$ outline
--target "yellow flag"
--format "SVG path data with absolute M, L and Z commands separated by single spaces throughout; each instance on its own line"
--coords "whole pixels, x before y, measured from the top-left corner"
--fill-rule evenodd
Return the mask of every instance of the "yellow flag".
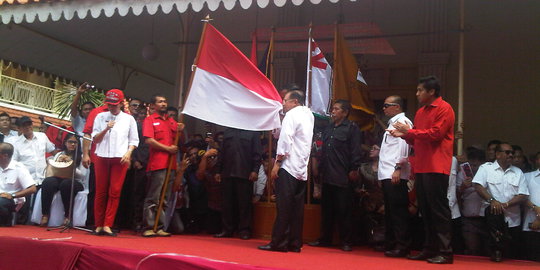
M 354 56 L 347 45 L 345 40 L 339 31 L 337 24 L 335 34 L 334 54 L 333 91 L 333 101 L 340 99 L 349 100 L 353 108 L 349 115 L 349 119 L 357 123 L 361 130 L 369 130 L 373 128 L 374 124 L 374 108 L 373 103 L 369 95 L 368 88 L 361 74 Z

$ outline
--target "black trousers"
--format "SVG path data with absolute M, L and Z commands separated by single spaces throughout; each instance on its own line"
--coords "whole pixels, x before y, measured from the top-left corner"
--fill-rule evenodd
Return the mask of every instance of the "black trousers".
M 86 225 L 89 226 L 93 226 L 94 224 L 94 210 L 95 188 L 95 172 L 94 165 L 92 162 L 89 168 L 90 173 L 89 177 L 89 181 L 88 185 L 89 191 L 87 199 L 87 218 Z
M 428 253 L 448 255 L 452 253 L 451 241 L 452 235 L 451 213 L 447 197 L 447 193 L 449 181 L 449 176 L 444 174 L 436 173 L 417 173 L 416 178 L 415 185 L 419 210 L 421 214 L 424 225 L 425 234 L 425 238 L 423 251 Z
M 280 169 L 278 173 L 278 178 L 275 184 L 276 202 L 277 214 L 273 228 L 272 235 L 272 239 L 270 245 L 276 248 L 302 248 L 303 217 L 304 215 L 304 203 L 306 188 L 306 181 L 299 180 L 292 176 L 285 169 Z
M 1 197 L 0 198 L 0 227 L 8 227 L 12 226 L 12 213 L 13 213 L 15 209 L 15 205 L 14 200 Z
M 525 248 L 528 261 L 529 260 L 537 261 L 540 262 L 540 232 L 530 231 L 524 231 L 523 233 L 523 237 L 525 240 Z
M 64 216 L 69 219 L 71 192 L 71 186 L 72 180 L 63 178 L 55 177 L 48 177 L 43 180 L 42 186 L 41 196 L 42 214 L 45 215 L 50 215 L 51 205 L 54 195 L 58 191 L 60 191 L 61 195 L 62 202 L 64 206 Z M 83 185 L 80 182 L 76 181 L 74 183 L 73 198 L 75 198 L 76 194 L 84 189 Z
M 390 179 L 382 180 L 384 197 L 385 217 L 385 248 L 390 249 L 408 250 L 411 248 L 412 240 L 410 229 L 410 225 L 411 217 L 408 210 L 409 199 L 408 194 L 407 180 L 401 179 L 399 184 L 392 184 Z
M 485 218 L 483 217 L 461 217 L 462 223 L 462 236 L 464 240 L 465 248 L 465 255 L 474 255 L 485 256 L 489 254 L 489 252 L 487 248 L 489 240 Z
M 334 224 L 337 224 L 341 243 L 343 245 L 352 245 L 352 225 L 353 190 L 349 187 L 340 187 L 328 184 L 323 184 L 321 198 L 321 235 L 319 241 L 326 244 L 331 244 L 333 238 Z
M 240 233 L 251 233 L 252 215 L 252 207 L 253 183 L 247 179 L 232 177 L 223 178 L 222 185 L 223 198 L 222 213 L 223 230 L 228 233 L 233 233 L 237 228 Z
M 115 224 L 122 228 L 136 229 L 142 227 L 143 217 L 143 206 L 148 184 L 146 168 L 145 166 L 144 168 L 138 169 L 133 168 L 128 170 L 126 174 L 126 179 L 123 185 L 117 215 L 115 220 Z
M 496 251 L 502 251 L 506 258 L 518 259 L 523 259 L 522 247 L 524 243 L 521 243 L 521 226 L 509 228 L 507 223 L 506 223 L 504 214 L 500 214 L 496 215 L 491 213 L 489 206 L 485 210 L 485 214 L 486 222 L 490 238 L 490 249 L 492 253 Z

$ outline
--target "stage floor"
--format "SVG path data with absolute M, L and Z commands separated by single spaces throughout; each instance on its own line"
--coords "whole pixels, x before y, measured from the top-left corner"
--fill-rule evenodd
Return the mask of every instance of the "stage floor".
M 300 253 L 291 253 L 267 252 L 258 250 L 256 246 L 266 244 L 266 240 L 255 239 L 249 240 L 242 240 L 234 238 L 217 239 L 205 234 L 197 235 L 176 235 L 166 238 L 143 238 L 128 231 L 120 233 L 117 237 L 95 236 L 77 230 L 61 233 L 34 226 L 26 226 L 18 225 L 10 228 L 0 228 L 0 236 L 6 236 L 78 242 L 94 246 L 101 246 L 148 251 L 158 253 L 175 253 L 256 266 L 290 269 L 392 269 L 408 270 L 431 269 L 436 266 L 420 261 L 412 261 L 400 258 L 396 259 L 384 257 L 382 253 L 373 251 L 365 247 L 357 247 L 351 252 L 344 252 L 336 248 L 317 248 L 305 246 Z M 483 269 L 490 270 L 507 269 L 517 267 L 540 269 L 540 263 L 536 262 L 506 260 L 501 263 L 492 263 L 486 257 L 455 256 L 454 264 L 438 266 L 444 268 L 464 268 L 479 270 Z

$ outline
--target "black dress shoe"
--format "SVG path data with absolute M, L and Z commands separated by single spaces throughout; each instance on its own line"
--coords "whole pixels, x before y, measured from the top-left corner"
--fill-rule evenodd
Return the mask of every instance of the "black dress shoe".
M 428 264 L 429 263 L 438 264 L 452 264 L 453 262 L 453 256 L 447 256 L 440 255 L 427 259 Z
M 405 250 L 395 249 L 393 250 L 385 251 L 384 254 L 387 257 L 392 257 L 396 258 L 401 257 L 405 257 L 409 254 L 408 250 Z
M 249 240 L 251 238 L 251 234 L 248 232 L 241 232 L 243 233 L 239 233 L 239 238 L 243 240 Z
M 352 251 L 352 247 L 350 245 L 346 244 L 341 246 L 341 250 L 348 252 Z
M 299 253 L 301 252 L 301 248 L 293 247 L 289 247 L 288 250 L 290 252 L 294 252 Z
M 232 233 L 224 231 L 222 232 L 213 236 L 216 238 L 227 238 L 232 237 Z
M 422 252 L 415 255 L 409 255 L 408 254 L 407 259 L 414 260 L 426 260 L 435 256 L 435 254 L 430 253 L 426 252 Z
M 282 252 L 286 252 L 288 251 L 287 248 L 278 248 L 271 246 L 273 245 L 267 244 L 269 245 L 258 246 L 258 249 L 266 251 L 271 251 Z
M 330 244 L 329 243 L 318 240 L 312 242 L 308 242 L 309 247 L 310 246 L 317 247 L 328 247 L 332 245 Z
M 502 262 L 502 252 L 498 250 L 494 251 L 490 258 L 491 261 L 496 262 Z
M 114 237 L 118 236 L 116 235 L 118 234 L 112 231 L 112 232 L 101 231 L 101 235 Z

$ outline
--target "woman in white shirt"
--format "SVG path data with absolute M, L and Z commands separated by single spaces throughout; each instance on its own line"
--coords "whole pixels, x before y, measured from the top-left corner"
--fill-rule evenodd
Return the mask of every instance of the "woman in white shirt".
M 42 186 L 41 202 L 42 212 L 42 217 L 40 222 L 40 226 L 47 226 L 51 209 L 51 205 L 54 195 L 59 190 L 64 207 L 64 225 L 68 225 L 70 220 L 69 219 L 71 191 L 71 175 L 72 170 L 70 169 L 69 178 L 54 176 L 50 176 L 44 179 Z M 50 159 L 57 162 L 74 162 L 73 167 L 75 171 L 73 187 L 73 199 L 78 192 L 82 191 L 84 187 L 82 183 L 87 171 L 85 167 L 81 165 L 82 154 L 81 153 L 81 147 L 78 139 L 75 135 L 69 134 L 64 138 L 62 146 L 62 151 L 58 153 Z M 74 156 L 76 152 L 78 156 Z
M 131 116 L 121 111 L 121 104 L 124 99 L 123 91 L 116 89 L 112 89 L 107 92 L 105 102 L 109 111 L 100 113 L 95 117 L 92 134 L 96 149 L 95 153 L 97 157 L 95 162 L 96 186 L 94 209 L 95 222 L 96 228 L 92 233 L 98 235 L 117 236 L 111 229 L 114 223 L 124 179 L 131 160 L 132 151 L 137 147 L 139 141 L 135 119 Z

